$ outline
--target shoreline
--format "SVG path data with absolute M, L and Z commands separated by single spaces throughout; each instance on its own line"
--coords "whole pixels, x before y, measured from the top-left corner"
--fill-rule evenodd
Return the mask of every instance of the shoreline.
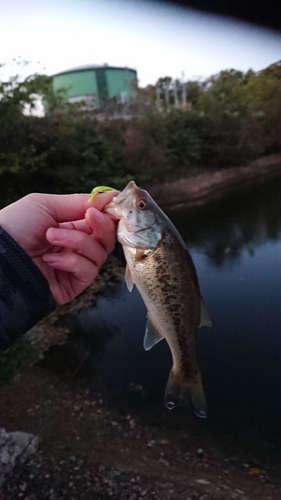
M 156 202 L 164 209 L 169 209 L 174 210 L 201 205 L 226 196 L 235 192 L 243 190 L 261 183 L 281 176 L 281 154 L 277 154 L 257 159 L 244 166 L 226 168 L 221 170 L 210 173 L 206 172 L 190 178 L 181 178 L 175 181 L 165 183 L 158 185 L 153 184 L 147 189 Z

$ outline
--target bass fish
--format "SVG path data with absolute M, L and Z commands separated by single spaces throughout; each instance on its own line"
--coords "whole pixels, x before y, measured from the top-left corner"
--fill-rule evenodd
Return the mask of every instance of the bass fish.
M 170 410 L 179 405 L 190 406 L 197 415 L 202 418 L 206 418 L 207 406 L 202 381 L 196 358 L 196 332 L 200 326 L 211 326 L 211 321 L 202 299 L 195 267 L 191 257 L 181 236 L 170 220 L 151 197 L 147 191 L 138 187 L 132 180 L 105 208 L 106 212 L 119 219 L 117 237 L 123 248 L 127 264 L 125 277 L 128 288 L 131 292 L 135 283 L 148 310 L 147 322 L 144 340 L 144 347 L 147 351 L 164 338 L 168 343 L 172 356 L 173 364 L 166 387 L 164 399 L 166 407 Z

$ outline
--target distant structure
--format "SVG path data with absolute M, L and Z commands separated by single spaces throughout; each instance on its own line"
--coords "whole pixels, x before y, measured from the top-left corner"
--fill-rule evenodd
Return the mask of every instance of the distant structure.
M 137 72 L 132 69 L 124 67 L 115 67 L 104 64 L 103 66 L 93 65 L 88 65 L 67 70 L 54 75 L 53 78 L 53 90 L 55 93 L 62 89 L 65 90 L 68 102 L 73 103 L 77 103 L 81 102 L 83 110 L 92 110 L 102 108 L 114 100 L 116 102 L 122 104 L 130 103 L 137 96 Z

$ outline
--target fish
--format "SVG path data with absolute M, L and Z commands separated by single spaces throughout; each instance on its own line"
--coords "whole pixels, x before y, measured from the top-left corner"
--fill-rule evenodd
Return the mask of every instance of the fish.
M 203 418 L 207 417 L 207 404 L 196 356 L 196 336 L 198 329 L 203 326 L 212 326 L 211 320 L 202 298 L 195 266 L 184 241 L 172 222 L 153 199 L 147 191 L 137 186 L 134 181 L 130 181 L 126 187 L 104 208 L 105 212 L 118 219 L 117 238 L 122 245 L 126 261 L 125 281 L 130 292 L 136 286 L 147 308 L 147 321 L 144 338 L 144 349 L 149 350 L 161 340 L 166 339 L 172 355 L 172 367 L 165 390 L 164 401 L 167 408 L 171 409 L 181 405 L 191 407 L 197 416 Z

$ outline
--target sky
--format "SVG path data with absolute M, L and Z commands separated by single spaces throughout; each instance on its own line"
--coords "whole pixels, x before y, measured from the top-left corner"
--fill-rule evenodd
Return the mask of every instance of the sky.
M 222 70 L 232 68 L 247 72 L 249 68 L 258 71 L 281 59 L 281 34 L 267 29 L 213 15 L 203 14 L 193 10 L 173 6 L 159 1 L 139 0 L 0 0 L 0 63 L 5 64 L 0 70 L 0 78 L 6 79 L 17 71 L 26 76 L 35 72 L 51 75 L 73 67 L 89 64 L 108 64 L 114 66 L 129 67 L 137 70 L 140 87 L 155 83 L 159 77 L 169 76 L 187 81 L 193 79 L 203 79 Z M 31 62 L 27 67 L 19 69 L 12 64 L 13 57 Z

